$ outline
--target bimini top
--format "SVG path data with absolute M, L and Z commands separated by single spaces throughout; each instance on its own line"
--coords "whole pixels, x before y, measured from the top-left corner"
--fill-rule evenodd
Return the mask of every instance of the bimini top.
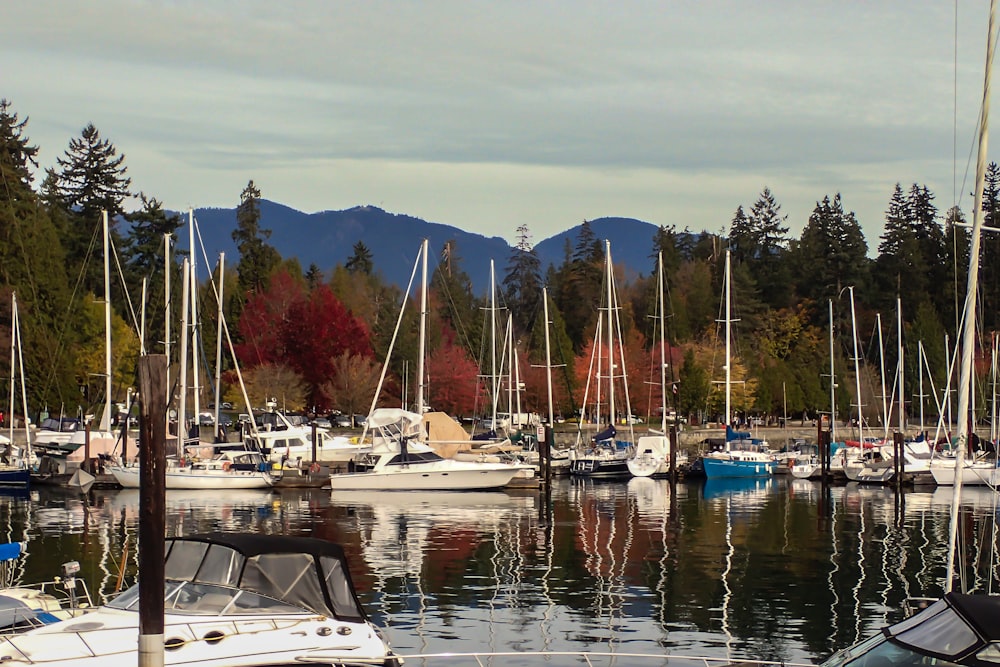
M 970 594 L 948 593 L 911 617 L 883 629 L 881 633 L 850 648 L 842 650 L 823 663 L 823 667 L 915 667 L 942 663 L 975 667 L 996 667 L 1000 662 L 1000 596 L 984 594 Z
M 340 545 L 321 539 L 305 537 L 224 533 L 212 533 L 180 538 L 168 538 L 166 542 L 165 579 L 225 586 L 247 590 L 325 615 L 346 621 L 360 622 L 368 619 L 356 595 L 343 549 Z

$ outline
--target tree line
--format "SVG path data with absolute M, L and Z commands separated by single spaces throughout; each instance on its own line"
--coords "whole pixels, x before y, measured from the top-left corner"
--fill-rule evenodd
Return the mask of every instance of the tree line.
M 568 416 L 581 407 L 595 354 L 608 356 L 595 336 L 599 314 L 617 307 L 632 412 L 657 420 L 664 406 L 694 420 L 719 420 L 722 410 L 723 352 L 721 302 L 725 250 L 731 254 L 734 323 L 733 405 L 741 414 L 812 415 L 830 411 L 830 341 L 832 336 L 836 411 L 843 420 L 860 405 L 871 423 L 884 419 L 883 405 L 902 394 L 912 422 L 923 411 L 933 419 L 945 385 L 968 267 L 969 231 L 958 207 L 940 213 L 930 188 L 917 183 L 888 192 L 885 220 L 873 258 L 859 222 L 837 193 L 819 199 L 796 239 L 776 197 L 766 186 L 750 206 L 739 206 L 720 234 L 660 225 L 651 238 L 648 271 L 633 277 L 614 265 L 615 302 L 609 302 L 604 244 L 584 220 L 558 265 L 542 266 L 523 222 L 509 257 L 497 259 L 495 293 L 476 294 L 468 270 L 483 271 L 483 258 L 465 258 L 454 239 L 437 248 L 429 290 L 425 378 L 416 379 L 419 313 L 402 303 L 417 297 L 381 278 L 378 258 L 359 240 L 348 260 L 328 270 L 284 257 L 268 242 L 270 231 L 260 209 L 261 190 L 251 179 L 240 194 L 234 231 L 238 259 L 198 282 L 195 291 L 202 315 L 198 327 L 205 350 L 214 350 L 218 331 L 216 289 L 223 288 L 222 313 L 235 354 L 225 355 L 222 396 L 207 395 L 202 401 L 243 403 L 240 378 L 255 406 L 273 397 L 285 408 L 366 413 L 371 406 L 389 347 L 399 327 L 377 403 L 412 406 L 417 385 L 424 384 L 429 405 L 457 415 L 488 414 L 495 393 L 518 396 L 523 411 L 547 412 L 546 366 L 552 369 L 555 412 Z M 134 190 L 123 154 L 90 123 L 36 183 L 38 148 L 30 142 L 27 118 L 21 119 L 9 101 L 0 99 L 0 305 L 0 340 L 12 339 L 11 295 L 17 295 L 26 387 L 31 411 L 91 412 L 103 401 L 104 312 L 95 295 L 103 294 L 101 215 L 106 210 L 111 219 L 114 387 L 118 401 L 135 382 L 135 363 L 140 351 L 163 352 L 166 340 L 166 272 L 171 272 L 171 345 L 177 350 L 184 253 L 172 244 L 188 223 L 147 192 Z M 995 331 L 1000 303 L 1000 239 L 990 233 L 982 240 L 980 321 L 984 332 Z M 1000 170 L 994 162 L 988 168 L 984 202 L 985 224 L 1000 227 Z M 979 406 L 987 405 L 989 339 L 978 353 Z M 855 397 L 854 337 L 859 340 L 862 397 Z M 661 261 L 666 305 L 661 318 L 656 294 Z M 901 349 L 907 387 L 893 384 Z M 197 350 L 193 356 L 208 368 L 211 355 Z M 914 387 L 922 376 L 928 388 L 921 398 Z M 548 323 L 543 315 L 543 290 L 548 296 Z M 491 377 L 498 367 L 506 378 L 497 384 Z M 9 377 L 11 358 L 0 362 Z

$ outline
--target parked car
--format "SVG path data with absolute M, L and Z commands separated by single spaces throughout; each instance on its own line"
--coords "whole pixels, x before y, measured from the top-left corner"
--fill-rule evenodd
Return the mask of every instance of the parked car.
M 350 428 L 352 425 L 352 421 L 350 416 L 341 414 L 335 417 L 334 424 L 339 428 Z
M 324 417 L 318 417 L 313 419 L 311 423 L 317 427 L 323 429 L 331 429 L 332 425 L 330 420 Z

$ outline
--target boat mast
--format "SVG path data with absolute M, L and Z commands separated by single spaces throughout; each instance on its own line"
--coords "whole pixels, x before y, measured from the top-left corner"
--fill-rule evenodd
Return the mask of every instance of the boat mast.
M 492 405 L 491 422 L 491 430 L 496 430 L 497 411 L 499 396 L 499 386 L 497 368 L 496 345 L 496 298 L 495 267 L 494 260 L 490 259 L 490 323 L 491 333 L 490 337 L 491 345 L 491 401 Z
M 836 412 L 835 391 L 836 387 L 834 355 L 834 333 L 833 304 L 832 299 L 828 299 L 829 327 L 829 343 L 830 365 L 830 424 L 831 444 L 836 441 Z
M 427 302 L 427 266 L 428 240 L 424 239 L 421 246 L 421 287 L 418 355 L 418 365 L 417 369 L 418 379 L 416 403 L 416 412 L 422 416 L 424 412 L 424 402 L 425 386 L 424 363 L 426 336 Z
M 99 427 L 100 431 L 105 432 L 110 431 L 111 425 L 112 380 L 111 369 L 111 315 L 110 282 L 109 228 L 108 215 L 106 210 L 102 210 L 103 245 L 104 255 L 104 272 L 105 348 L 105 395 L 106 403 Z
M 177 437 L 178 446 L 177 455 L 184 456 L 185 452 L 184 446 L 187 433 L 186 405 L 187 401 L 187 371 L 188 343 L 187 330 L 189 314 L 188 307 L 190 274 L 188 258 L 184 258 L 182 269 L 182 295 L 181 328 L 183 334 L 181 338 L 179 370 L 180 376 L 180 391 L 177 424 Z M 249 410 L 252 416 L 252 409 Z
M 898 350 L 898 390 L 899 394 L 898 407 L 898 431 L 905 434 L 905 411 L 904 388 L 904 360 L 905 350 L 903 344 L 903 334 L 902 313 L 901 298 L 897 295 L 897 328 Z
M 198 365 L 198 356 L 201 349 L 198 334 L 199 323 L 198 316 L 197 281 L 195 241 L 195 236 L 193 210 L 189 208 L 190 272 L 189 286 L 190 326 L 192 367 L 192 388 L 193 412 L 196 423 L 200 426 L 200 377 Z
M 664 283 L 662 251 L 659 251 L 657 261 L 658 272 L 657 297 L 659 310 L 660 338 L 659 342 L 660 346 L 660 360 L 661 400 L 662 404 L 661 413 L 661 429 L 666 436 L 667 401 L 666 382 L 666 375 L 667 361 L 665 355 L 665 325 L 664 294 Z
M 215 396 L 214 422 L 217 433 L 219 432 L 219 418 L 221 399 L 221 368 L 222 362 L 223 312 L 224 273 L 225 257 L 225 253 L 221 252 L 219 257 L 218 288 L 217 331 L 214 392 Z
M 16 342 L 18 353 L 18 365 L 20 373 L 20 378 L 22 405 L 23 414 L 25 418 L 24 423 L 26 443 L 25 454 L 23 460 L 27 465 L 31 466 L 32 450 L 32 438 L 30 426 L 27 419 L 28 411 L 25 375 L 24 371 L 23 346 L 20 330 L 19 316 L 17 312 L 16 301 L 16 293 L 12 293 L 12 300 L 14 311 L 14 316 L 12 324 L 12 340 L 16 331 Z M 12 380 L 11 399 L 11 411 L 9 417 L 11 442 L 13 442 L 13 382 Z M 12 363 L 12 374 L 13 372 L 13 361 Z
M 881 314 L 876 312 L 876 323 L 878 335 L 880 368 L 880 380 L 882 407 L 881 418 L 883 422 L 883 432 L 882 437 L 883 441 L 888 438 L 889 428 L 889 416 L 886 389 L 885 366 L 885 353 L 882 327 Z
M 854 286 L 848 286 L 851 308 L 853 347 L 853 359 L 855 375 L 857 410 L 857 432 L 859 445 L 863 448 L 862 435 L 862 421 L 863 423 L 861 396 L 860 367 L 859 368 L 860 358 L 858 348 L 858 341 L 856 315 L 854 296 Z
M 961 355 L 962 362 L 960 367 L 958 405 L 958 438 L 955 464 L 956 468 L 950 526 L 947 571 L 944 586 L 946 592 L 951 592 L 953 585 L 957 545 L 958 519 L 965 453 L 969 437 L 970 400 L 975 340 L 975 321 L 983 212 L 982 208 L 986 161 L 988 146 L 988 126 L 992 61 L 995 40 L 994 27 L 996 0 L 991 0 L 989 17 L 987 46 L 976 171 L 976 181 L 966 295 L 962 322 Z
M 553 394 L 552 387 L 551 358 L 549 326 L 549 314 L 548 307 L 547 286 L 543 288 L 543 309 L 545 320 L 545 339 L 546 361 L 546 373 L 547 387 L 549 427 L 554 428 Z
M 605 241 L 606 263 L 607 303 L 607 320 L 608 368 L 608 378 L 609 424 L 614 425 L 616 417 L 614 383 L 615 366 L 614 359 L 613 322 L 612 300 L 613 296 L 611 259 L 610 248 L 610 240 Z
M 172 400 L 172 391 L 170 379 L 171 324 L 171 292 L 170 247 L 171 235 L 167 233 L 163 235 L 164 243 L 164 314 L 165 318 L 164 325 L 164 353 L 167 359 L 166 378 L 167 395 L 166 397 L 169 414 L 169 407 Z
M 732 424 L 731 406 L 731 284 L 731 256 L 730 251 L 727 247 L 725 261 L 724 287 L 725 315 L 725 348 L 726 354 L 725 377 L 725 416 L 727 429 Z M 726 451 L 730 451 L 729 442 L 727 437 Z

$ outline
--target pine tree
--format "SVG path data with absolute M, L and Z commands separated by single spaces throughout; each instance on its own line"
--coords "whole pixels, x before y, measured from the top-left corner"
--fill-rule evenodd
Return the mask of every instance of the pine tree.
M 797 287 L 800 296 L 813 301 L 814 309 L 812 323 L 819 324 L 825 321 L 827 299 L 837 299 L 842 288 L 851 285 L 858 285 L 865 281 L 868 248 L 861 228 L 853 212 L 845 212 L 838 192 L 832 200 L 827 196 L 816 204 L 790 259 L 793 263 L 796 275 L 800 276 Z
M 131 179 L 127 175 L 124 154 L 119 155 L 114 145 L 107 139 L 102 139 L 94 124 L 90 123 L 82 129 L 81 137 L 71 139 L 63 157 L 57 158 L 58 171 L 55 186 L 66 215 L 67 228 L 63 230 L 68 260 L 73 268 L 83 272 L 85 288 L 96 294 L 103 292 L 102 260 L 94 260 L 101 253 L 102 212 L 106 211 L 109 219 L 111 242 L 114 247 L 122 247 L 122 239 L 116 228 L 117 217 L 124 213 L 123 202 L 130 194 Z
M 522 225 L 517 228 L 518 241 L 511 253 L 507 266 L 507 272 L 502 282 L 507 303 L 510 308 L 517 332 L 527 333 L 531 331 L 533 322 L 541 307 L 541 292 L 542 288 L 541 263 L 530 241 L 530 234 L 527 225 Z
M 373 268 L 373 259 L 371 250 L 360 240 L 353 245 L 353 252 L 346 262 L 345 267 L 350 273 L 361 273 L 365 275 L 371 275 Z
M 131 229 L 121 253 L 127 283 L 135 288 L 144 277 L 147 281 L 147 302 L 153 309 L 164 305 L 164 236 L 169 235 L 173 239 L 185 221 L 175 213 L 168 213 L 159 200 L 140 192 L 142 208 L 125 216 L 126 221 L 130 223 Z M 146 349 L 155 350 L 155 345 L 165 340 L 164 318 L 147 318 Z M 171 250 L 171 292 L 171 301 L 176 309 L 181 302 L 180 264 Z
M 232 235 L 241 258 L 237 266 L 238 282 L 241 292 L 247 297 L 256 292 L 261 292 L 267 289 L 271 273 L 279 264 L 281 259 L 276 249 L 265 241 L 271 236 L 271 230 L 262 228 L 260 205 L 261 192 L 251 179 L 240 195 L 240 204 L 237 209 L 237 226 Z

